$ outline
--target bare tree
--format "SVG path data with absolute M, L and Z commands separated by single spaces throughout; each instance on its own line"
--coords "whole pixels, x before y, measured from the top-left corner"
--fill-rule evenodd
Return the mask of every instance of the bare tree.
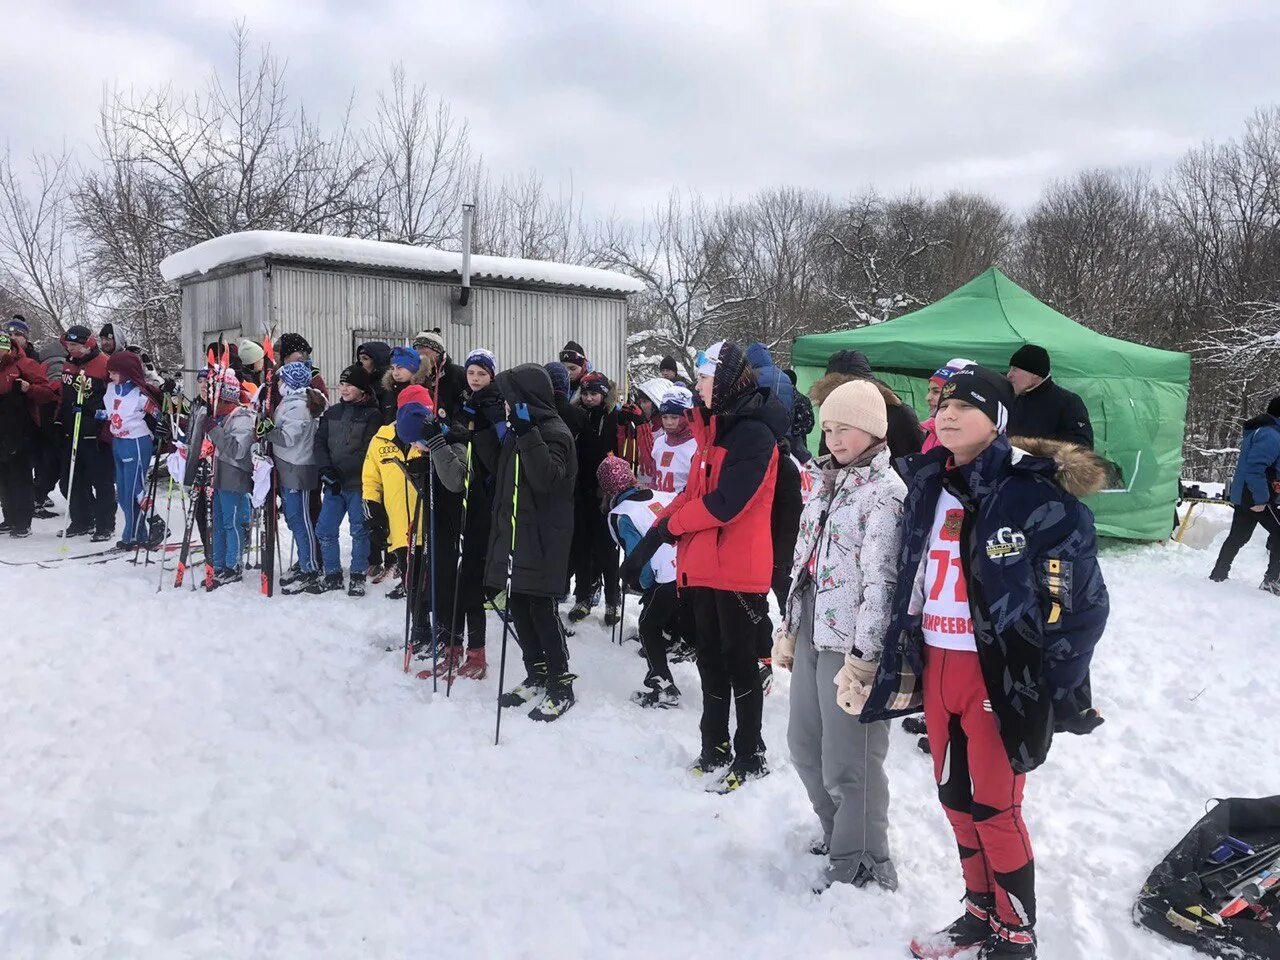
M 594 258 L 593 244 L 584 224 L 581 199 L 571 185 L 553 195 L 536 172 L 493 180 L 482 165 L 477 164 L 473 170 L 471 191 L 477 208 L 472 245 L 477 253 L 574 263 L 588 263 Z
M 0 265 L 4 272 L 4 285 L 11 296 L 38 312 L 59 332 L 86 318 L 84 288 L 79 272 L 70 220 L 71 211 L 70 200 L 74 171 L 70 153 L 32 156 L 29 186 L 14 168 L 11 155 L 7 151 L 0 161 Z

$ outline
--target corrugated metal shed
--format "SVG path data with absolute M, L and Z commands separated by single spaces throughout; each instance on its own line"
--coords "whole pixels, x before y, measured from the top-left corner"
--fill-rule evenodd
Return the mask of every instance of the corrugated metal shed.
M 221 258 L 200 253 L 201 246 L 167 260 L 165 274 L 181 285 L 184 344 L 190 368 L 202 365 L 203 345 L 219 337 L 260 339 L 266 331 L 300 333 L 313 345 L 313 360 L 330 384 L 353 359 L 356 345 L 367 340 L 384 340 L 394 345 L 409 341 L 418 330 L 440 328 L 451 355 L 459 362 L 472 347 L 492 349 L 503 368 L 529 361 L 543 363 L 553 359 L 569 338 L 582 343 L 595 368 L 619 377 L 624 368 L 628 292 L 638 289 L 637 281 L 619 274 L 565 265 L 491 258 L 490 271 L 506 271 L 502 276 L 473 274 L 469 305 L 459 307 L 459 278 L 454 272 L 385 265 L 392 262 L 448 267 L 450 254 L 366 241 L 353 249 L 365 263 L 342 263 L 331 258 L 345 246 L 278 242 L 276 234 L 272 244 L 225 246 Z M 591 286 L 574 286 L 572 279 Z

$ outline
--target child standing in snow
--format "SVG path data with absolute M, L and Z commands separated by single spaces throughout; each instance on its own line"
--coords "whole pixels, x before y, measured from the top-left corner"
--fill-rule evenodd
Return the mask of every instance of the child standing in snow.
M 329 407 L 319 421 L 314 446 L 316 465 L 324 494 L 317 530 L 324 570 L 324 579 L 311 585 L 307 592 L 320 593 L 343 588 L 339 533 L 343 517 L 347 518 L 352 540 L 349 595 L 363 597 L 368 558 L 369 540 L 362 489 L 364 463 L 369 446 L 380 425 L 381 413 L 373 401 L 370 376 L 359 364 L 345 368 L 340 377 L 340 402 Z
M 124 517 L 123 537 L 116 544 L 119 549 L 130 549 L 151 539 L 144 523 L 147 510 L 144 504 L 147 475 L 154 451 L 156 420 L 161 408 L 154 390 L 147 382 L 142 362 L 138 355 L 126 350 L 118 350 L 107 359 L 107 370 L 111 382 L 104 396 L 102 415 L 107 422 L 113 439 L 112 447 L 115 469 L 117 502 Z
M 851 381 L 833 390 L 820 407 L 820 421 L 829 454 L 811 461 L 807 469 L 813 479 L 812 494 L 802 513 L 792 571 L 793 587 L 772 651 L 772 664 L 793 671 L 788 739 L 792 759 L 824 831 L 820 848 L 830 856 L 822 887 L 841 882 L 861 887 L 873 882 L 888 890 L 897 889 L 897 877 L 888 846 L 889 787 L 884 765 L 888 747 L 888 723 L 859 724 L 856 710 L 847 711 L 837 697 L 837 685 L 844 677 L 869 682 L 874 675 L 892 607 L 905 485 L 892 468 L 886 442 L 887 420 L 885 401 L 876 387 L 868 381 Z
M 673 385 L 669 387 L 658 409 L 661 417 L 661 431 L 654 439 L 652 449 L 653 475 L 653 486 L 655 490 L 670 493 L 680 493 L 687 484 L 690 467 L 697 445 L 689 418 L 693 405 L 693 396 L 687 388 Z
M 1055 727 L 1080 714 L 1073 697 L 1086 679 L 1092 652 L 1105 627 L 1110 603 L 1097 560 L 1093 516 L 1076 497 L 1100 489 L 1106 474 L 1100 460 L 1089 450 L 1053 441 L 1009 440 L 1004 435 L 1012 392 L 1005 378 L 985 368 L 975 367 L 955 373 L 942 389 L 936 423 L 940 448 L 907 458 L 902 551 L 893 612 L 875 680 L 847 676 L 838 695 L 847 709 L 860 709 L 864 724 L 915 712 L 923 705 L 939 797 L 959 845 L 967 911 L 949 927 L 912 943 L 916 958 L 950 957 L 974 950 L 983 960 L 1036 957 L 1036 903 L 1032 849 L 1021 808 L 1025 776 L 1046 760 Z
M 572 402 L 585 413 L 585 421 L 576 440 L 578 469 L 573 542 L 575 603 L 567 617 L 572 624 L 587 618 L 592 609 L 594 597 L 602 580 L 606 607 L 604 622 L 607 627 L 617 623 L 620 595 L 617 574 L 617 551 L 609 536 L 603 516 L 596 481 L 596 471 L 604 458 L 617 452 L 619 432 L 616 398 L 612 383 L 603 373 L 589 372 L 579 380 L 578 397 Z
M 265 428 L 265 439 L 271 443 L 287 525 L 293 537 L 297 551 L 297 573 L 281 581 L 285 593 L 297 593 L 311 587 L 318 578 L 316 558 L 317 544 L 308 505 L 311 494 L 319 486 L 319 472 L 316 462 L 314 447 L 319 415 L 323 409 L 323 397 L 310 390 L 312 372 L 309 364 L 294 361 L 282 366 L 276 375 L 281 398 L 274 412 L 274 421 L 264 421 L 259 428 Z
M 645 690 L 633 694 L 632 700 L 643 707 L 671 708 L 679 705 L 680 691 L 674 682 L 666 656 L 666 632 L 680 633 L 680 614 L 676 584 L 675 549 L 670 543 L 658 548 L 646 565 L 640 567 L 635 583 L 624 584 L 642 593 L 642 611 L 639 623 L 639 636 L 648 667 L 644 682 Z M 662 512 L 675 498 L 676 494 L 641 488 L 626 460 L 611 456 L 602 462 L 597 472 L 599 489 L 609 511 L 608 522 L 611 535 L 628 556 L 634 552 Z

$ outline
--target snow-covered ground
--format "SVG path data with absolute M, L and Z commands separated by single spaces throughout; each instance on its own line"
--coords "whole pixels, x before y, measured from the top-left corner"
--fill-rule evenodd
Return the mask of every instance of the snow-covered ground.
M 816 824 L 786 754 L 787 678 L 765 702 L 772 775 L 731 797 L 707 796 L 682 771 L 696 752 L 698 682 L 691 664 L 675 670 L 690 702 L 669 713 L 643 713 L 627 700 L 643 674 L 634 646 L 619 649 L 595 619 L 570 640 L 580 702 L 561 722 L 543 726 L 509 710 L 500 747 L 492 745 L 500 622 L 490 622 L 491 676 L 483 682 L 458 681 L 449 700 L 399 670 L 402 606 L 371 595 L 263 599 L 249 582 L 209 594 L 156 590 L 157 570 L 119 560 L 100 566 L 0 567 L 5 610 L 0 685 L 0 955 L 6 960 L 80 958 L 541 958 L 888 958 L 904 956 L 909 935 L 953 919 L 962 893 L 955 849 L 915 739 L 895 728 L 891 753 L 893 843 L 903 886 L 896 895 L 840 888 L 818 897 L 809 892 L 822 864 L 805 851 Z M 1036 844 L 1043 958 L 1193 957 L 1129 922 L 1129 907 L 1148 870 L 1202 813 L 1207 797 L 1274 794 L 1280 781 L 1280 755 L 1261 725 L 1274 712 L 1280 600 L 1257 591 L 1264 555 L 1260 536 L 1243 552 L 1231 583 L 1208 582 L 1212 554 L 1176 545 L 1116 548 L 1103 557 L 1115 611 L 1094 667 L 1095 699 L 1109 721 L 1091 738 L 1059 737 L 1048 765 L 1029 779 L 1025 812 Z M 37 522 L 37 535 L 21 543 L 0 538 L 0 559 L 56 557 L 55 521 Z M 521 676 L 515 655 L 508 660 L 508 686 Z

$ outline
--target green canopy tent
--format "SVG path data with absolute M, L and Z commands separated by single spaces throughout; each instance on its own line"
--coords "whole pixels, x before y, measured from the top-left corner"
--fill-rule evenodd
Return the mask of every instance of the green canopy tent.
M 878 376 L 927 417 L 927 377 L 953 357 L 965 357 L 1003 373 L 1012 354 L 1025 343 L 1038 343 L 1050 352 L 1054 380 L 1083 397 L 1092 418 L 1097 451 L 1112 464 L 1114 478 L 1108 489 L 1090 498 L 1101 535 L 1157 541 L 1169 537 L 1178 493 L 1190 369 L 1189 355 L 1157 349 L 1101 335 L 1054 311 L 993 267 L 949 295 L 917 311 L 886 322 L 855 329 L 801 337 L 794 342 L 793 361 L 801 389 L 806 389 L 824 373 L 828 358 L 842 349 L 864 352 Z

